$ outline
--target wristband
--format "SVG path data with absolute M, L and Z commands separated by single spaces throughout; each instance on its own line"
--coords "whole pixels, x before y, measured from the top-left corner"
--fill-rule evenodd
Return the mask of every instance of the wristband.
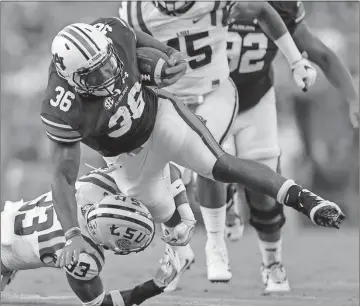
M 297 62 L 301 60 L 303 58 L 301 54 L 291 36 L 289 32 L 287 32 L 279 38 L 274 41 L 274 42 L 278 47 L 287 59 L 287 60 L 291 66 L 292 65 Z
M 68 240 L 76 236 L 80 236 L 81 235 L 81 231 L 79 227 L 73 227 L 69 229 L 65 232 L 65 239 Z

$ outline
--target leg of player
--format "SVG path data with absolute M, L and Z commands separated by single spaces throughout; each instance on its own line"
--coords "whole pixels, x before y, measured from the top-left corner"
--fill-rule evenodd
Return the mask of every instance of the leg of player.
M 207 277 L 210 282 L 228 282 L 232 276 L 229 265 L 228 254 L 224 237 L 225 233 L 226 203 L 226 185 L 208 178 L 199 175 L 197 181 L 197 189 L 200 207 L 207 235 L 207 240 L 205 249 L 207 264 Z M 215 140 L 222 146 L 229 134 L 232 126 L 235 120 L 238 108 L 238 96 L 236 88 L 231 79 L 229 79 L 221 83 L 220 87 L 208 94 L 204 98 L 204 102 L 198 106 L 195 113 L 204 119 L 206 126 L 214 137 Z
M 229 240 L 233 242 L 237 241 L 242 238 L 244 231 L 244 222 L 240 212 L 242 207 L 240 205 L 246 202 L 244 190 L 243 188 L 238 188 L 237 184 L 227 184 L 226 191 L 226 214 L 225 231 L 225 235 Z M 228 137 L 223 146 L 223 149 L 228 153 L 237 156 L 236 152 L 235 135 L 232 134 Z
M 278 174 L 267 166 L 250 160 L 241 159 L 226 153 L 222 150 L 204 124 L 182 103 L 164 91 L 159 91 L 159 109 L 157 121 L 157 126 L 154 130 L 155 134 L 159 133 L 158 138 L 161 148 L 171 153 L 173 161 L 202 175 L 226 183 L 238 183 L 253 191 L 267 195 L 275 199 L 280 203 L 291 207 L 307 216 L 316 224 L 321 226 L 338 228 L 344 218 L 342 211 L 336 204 L 325 200 L 287 179 Z
M 177 209 L 176 211 L 180 211 L 184 215 L 188 214 L 186 213 L 189 209 L 191 210 L 187 196 L 186 191 L 185 185 L 181 179 L 181 174 L 179 169 L 174 165 L 170 162 L 170 168 L 171 186 L 172 192 L 174 199 L 175 205 Z M 178 275 L 174 279 L 163 291 L 168 292 L 174 291 L 177 287 L 180 277 L 185 271 L 189 269 L 191 265 L 195 262 L 195 257 L 194 253 L 191 248 L 190 243 L 189 243 L 184 246 L 175 247 L 179 257 L 181 269 Z M 165 222 L 165 227 L 167 224 Z

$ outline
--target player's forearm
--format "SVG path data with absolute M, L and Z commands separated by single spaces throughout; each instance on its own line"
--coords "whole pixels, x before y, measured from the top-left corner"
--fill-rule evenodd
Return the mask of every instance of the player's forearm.
M 71 228 L 79 226 L 77 218 L 77 206 L 75 196 L 75 188 L 73 184 L 69 183 L 65 175 L 55 174 L 56 177 L 52 180 L 52 190 L 54 201 L 54 207 L 58 217 L 59 221 L 63 228 L 64 232 Z
M 309 60 L 310 60 L 319 66 L 329 81 L 342 95 L 348 103 L 358 102 L 358 96 L 354 82 L 350 73 L 346 66 L 334 52 L 321 42 L 321 40 L 311 33 L 311 28 L 310 30 L 305 21 L 302 21 L 296 28 L 295 32 L 293 34 L 293 38 L 300 51 L 305 51 L 308 55 Z
M 52 184 L 51 184 L 54 201 L 54 206 L 61 225 L 65 232 L 72 227 L 78 227 L 77 212 L 77 207 L 75 195 L 75 184 L 79 169 L 80 157 L 80 144 L 64 145 L 53 143 L 53 167 Z
M 257 19 L 258 22 L 263 31 L 272 39 L 287 59 L 290 65 L 302 59 L 302 56 L 290 34 L 287 29 L 285 24 L 280 16 L 272 6 L 268 3 L 263 2 L 263 7 Z
M 161 51 L 169 56 L 171 53 L 175 51 L 173 48 L 171 48 L 165 44 L 157 40 L 151 36 L 141 31 L 135 30 L 136 35 L 137 39 L 137 48 L 142 47 L 150 47 Z
M 347 102 L 350 103 L 357 101 L 358 103 L 358 97 L 356 89 L 353 80 L 349 71 L 344 64 L 332 51 L 328 49 L 327 53 L 317 54 L 312 52 L 308 52 L 309 59 L 320 67 L 326 77 L 329 81 L 342 95 Z

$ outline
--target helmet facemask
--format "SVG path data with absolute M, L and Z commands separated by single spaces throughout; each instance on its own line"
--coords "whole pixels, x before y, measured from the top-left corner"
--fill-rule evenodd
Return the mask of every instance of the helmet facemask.
M 120 87 L 122 87 L 121 77 L 123 73 L 123 68 L 124 66 L 118 55 L 111 42 L 109 42 L 106 52 L 102 59 L 95 64 L 90 67 L 86 68 L 79 69 L 73 73 L 72 79 L 75 85 L 76 90 L 80 92 L 93 95 L 106 96 L 112 95 L 115 83 L 120 79 Z

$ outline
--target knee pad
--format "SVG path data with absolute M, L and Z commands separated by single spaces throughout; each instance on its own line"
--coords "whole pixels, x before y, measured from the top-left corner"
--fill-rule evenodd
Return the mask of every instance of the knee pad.
M 281 229 L 284 224 L 286 220 L 283 209 L 283 205 L 277 202 L 276 203 L 273 208 L 269 211 L 262 211 L 252 207 L 250 207 L 250 218 L 249 223 L 258 231 L 264 233 L 271 234 Z

